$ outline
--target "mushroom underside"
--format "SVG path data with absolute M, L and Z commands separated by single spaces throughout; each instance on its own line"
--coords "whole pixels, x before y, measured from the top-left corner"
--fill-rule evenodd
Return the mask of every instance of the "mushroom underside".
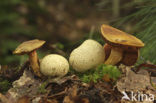
M 133 65 L 137 62 L 139 55 L 139 50 L 131 52 L 124 52 L 124 55 L 122 60 L 121 61 L 122 64 L 129 66 Z
M 123 51 L 122 48 L 119 48 L 119 47 L 113 47 L 111 48 L 110 55 L 109 56 L 108 59 L 106 59 L 105 64 L 115 65 L 121 61 L 123 55 Z M 106 53 L 107 51 L 105 51 Z M 109 54 L 108 52 L 107 54 Z M 110 50 L 108 49 L 108 50 Z M 109 52 L 109 51 L 108 51 Z
M 105 44 L 104 47 L 105 53 L 106 55 L 105 64 L 109 64 L 114 65 L 121 63 L 125 65 L 130 66 L 135 64 L 137 60 L 139 55 L 139 51 L 138 48 L 132 47 L 114 47 L 108 44 Z

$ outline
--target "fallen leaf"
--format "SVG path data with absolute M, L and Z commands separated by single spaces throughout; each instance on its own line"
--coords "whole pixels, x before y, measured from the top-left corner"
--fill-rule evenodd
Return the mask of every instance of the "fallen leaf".
M 129 95 L 133 95 L 130 93 L 134 92 L 132 93 L 139 95 L 138 93 L 143 94 L 141 93 L 149 95 L 150 94 L 154 94 L 152 95 L 156 96 L 156 92 L 152 86 L 150 81 L 150 77 L 149 73 L 145 70 L 140 70 L 137 74 L 132 71 L 130 67 L 126 67 L 125 70 L 126 68 L 125 73 L 126 73 L 125 77 L 122 77 L 118 82 L 117 80 L 117 85 L 116 85 L 119 92 L 122 93 L 123 91 L 127 93 L 128 94 L 130 94 L 127 96 L 132 97 Z M 125 100 L 121 100 L 121 103 L 132 103 L 131 101 Z M 147 101 L 144 99 L 141 103 L 154 103 L 150 101 Z M 134 102 L 136 103 L 140 103 L 141 102 Z
M 7 98 L 2 94 L 0 92 L 0 101 L 3 103 L 9 103 Z M 10 103 L 11 103 L 11 102 L 10 101 Z
M 13 87 L 9 89 L 7 93 L 6 94 L 7 98 L 10 98 L 14 100 L 18 100 L 18 98 L 19 98 L 26 95 L 29 97 L 33 98 L 34 96 L 38 94 L 38 88 L 36 88 L 40 85 L 41 85 L 42 82 L 37 79 L 34 78 L 34 74 L 32 74 L 32 72 L 26 69 L 21 77 L 17 80 L 12 83 Z
M 45 100 L 40 100 L 39 103 L 60 103 L 55 99 L 43 99 Z
M 152 88 L 150 81 L 150 78 L 148 72 L 145 76 L 145 74 L 137 74 L 132 71 L 131 68 L 127 67 L 125 68 L 126 70 L 126 76 L 122 78 L 118 81 L 117 82 L 117 87 L 120 92 L 125 91 L 134 91 L 132 92 L 142 91 L 146 90 L 148 88 Z
M 75 84 L 73 87 L 69 89 L 68 95 L 64 97 L 63 103 L 75 103 L 75 99 L 77 98 L 77 86 Z
M 105 74 L 102 79 L 103 80 L 106 82 L 110 82 L 111 80 L 108 74 Z
M 17 100 L 17 103 L 30 103 L 29 97 L 25 96 L 22 97 Z

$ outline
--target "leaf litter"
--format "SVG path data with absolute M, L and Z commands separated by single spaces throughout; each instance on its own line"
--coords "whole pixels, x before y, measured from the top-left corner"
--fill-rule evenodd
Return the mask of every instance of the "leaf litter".
M 95 84 L 94 82 L 86 83 L 82 82 L 77 75 L 73 74 L 71 74 L 61 78 L 49 79 L 45 81 L 45 79 L 43 80 L 38 79 L 34 77 L 33 73 L 29 70 L 29 67 L 25 68 L 25 69 L 22 76 L 17 80 L 15 80 L 12 84 L 12 88 L 9 89 L 7 93 L 3 94 L 0 94 L 0 98 L 1 102 L 0 103 L 132 103 L 131 101 L 127 100 L 122 100 L 123 95 L 122 92 L 125 91 L 129 95 L 131 91 L 136 92 L 138 92 L 146 94 L 154 94 L 156 97 L 156 93 L 155 89 L 151 83 L 151 82 L 154 84 L 156 80 L 154 77 L 150 77 L 150 73 L 144 70 L 141 70 L 137 73 L 133 72 L 131 68 L 132 67 L 128 67 L 124 66 L 123 67 L 119 67 L 122 71 L 122 75 L 119 80 L 116 81 L 115 85 L 111 82 L 113 81 L 98 80 Z M 45 84 L 42 89 L 45 89 L 45 92 L 40 92 L 40 88 L 38 87 L 45 83 Z M 135 101 L 134 103 L 140 103 L 136 101 Z M 148 102 L 142 101 L 144 103 L 148 103 Z M 150 103 L 155 103 L 153 102 L 149 102 Z M 101 79 L 104 79 L 105 75 L 104 77 Z

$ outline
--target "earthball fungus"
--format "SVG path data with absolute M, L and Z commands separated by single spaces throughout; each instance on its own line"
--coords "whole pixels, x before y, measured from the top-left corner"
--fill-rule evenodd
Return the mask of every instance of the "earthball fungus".
M 61 77 L 67 74 L 69 70 L 69 64 L 67 60 L 63 56 L 56 54 L 50 54 L 46 56 L 42 59 L 42 60 L 40 64 L 40 70 L 43 75 L 47 76 L 54 77 L 56 76 Z
M 120 63 L 122 63 L 128 66 L 130 66 L 136 63 L 137 60 L 139 55 L 139 49 L 144 46 L 144 43 L 142 41 L 135 37 L 122 31 L 107 25 L 102 25 L 101 28 L 102 36 L 104 39 L 106 43 L 104 46 L 105 54 L 106 52 L 105 64 L 109 64 L 114 65 Z
M 38 57 L 36 51 L 36 50 L 42 46 L 45 42 L 46 41 L 35 39 L 33 40 L 32 40 L 24 42 L 17 47 L 13 53 L 14 54 L 20 55 L 27 54 L 28 54 L 29 58 L 30 65 L 33 70 L 33 72 L 34 72 L 36 76 L 41 77 L 41 74 L 39 70 L 39 66 Z
M 97 41 L 89 39 L 89 40 L 84 41 L 80 46 L 72 51 L 70 55 L 69 60 L 70 63 L 73 68 L 74 69 L 79 72 L 83 72 L 95 67 L 98 65 L 103 63 L 105 59 L 105 54 L 104 49 L 101 44 L 100 45 Z

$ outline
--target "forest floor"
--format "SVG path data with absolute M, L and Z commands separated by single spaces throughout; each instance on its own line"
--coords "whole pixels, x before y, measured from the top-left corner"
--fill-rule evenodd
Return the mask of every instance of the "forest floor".
M 12 87 L 4 94 L 0 94 L 1 103 L 154 103 L 156 94 L 156 77 L 148 71 L 143 69 L 139 70 L 137 73 L 134 71 L 134 68 L 122 65 L 118 67 L 122 73 L 122 74 L 118 80 L 114 82 L 113 80 L 109 80 L 108 81 L 106 77 L 104 77 L 96 83 L 92 82 L 88 83 L 82 82 L 76 74 L 69 73 L 69 74 L 64 77 L 60 78 L 56 78 L 42 79 L 36 78 L 32 72 L 31 71 L 28 63 L 24 63 L 26 64 L 22 67 L 22 73 L 20 70 L 20 75 L 18 80 L 16 80 L 12 83 Z M 16 77 L 17 74 L 9 72 L 4 72 L 3 71 L 3 75 L 6 73 L 4 77 Z

